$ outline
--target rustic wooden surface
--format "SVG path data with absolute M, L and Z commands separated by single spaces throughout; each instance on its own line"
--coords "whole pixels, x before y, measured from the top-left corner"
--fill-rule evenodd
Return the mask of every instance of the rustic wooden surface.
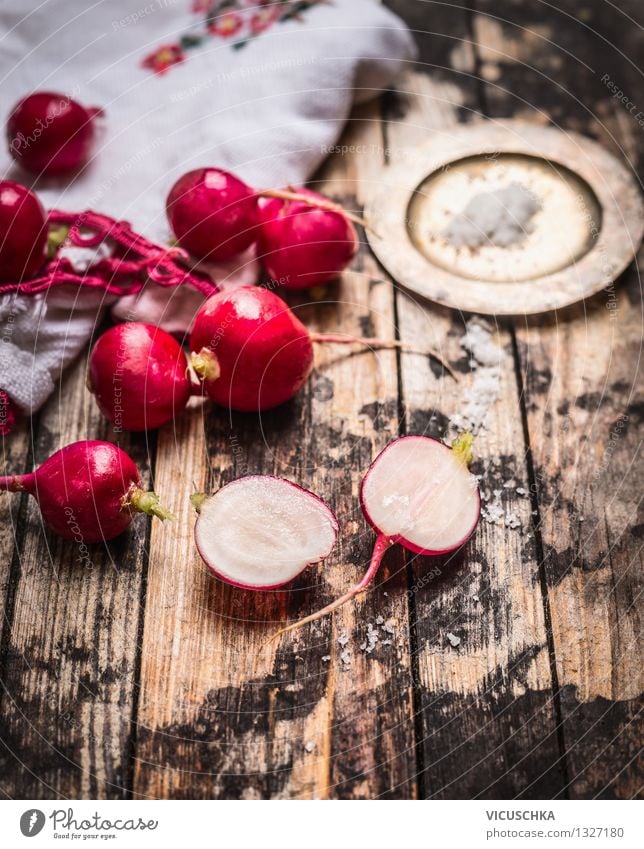
M 642 328 L 641 285 L 634 265 L 611 290 L 555 316 L 493 324 L 501 360 L 501 394 L 477 443 L 477 467 L 488 489 L 502 488 L 504 507 L 518 513 L 520 529 L 484 522 L 464 551 L 436 562 L 391 549 L 376 585 L 366 596 L 319 624 L 288 637 L 256 663 L 257 649 L 280 621 L 313 611 L 351 583 L 363 571 L 373 540 L 355 502 L 360 475 L 377 451 L 398 432 L 443 435 L 472 376 L 460 341 L 467 317 L 421 302 L 396 289 L 364 247 L 349 273 L 319 303 L 297 303 L 299 315 L 313 329 L 429 341 L 441 349 L 459 375 L 457 384 L 424 356 L 318 350 L 314 377 L 294 402 L 257 420 L 198 405 L 156 435 L 119 438 L 179 518 L 171 528 L 139 518 L 123 538 L 92 550 L 91 563 L 79 563 L 78 549 L 43 532 L 34 504 L 17 497 L 0 499 L 0 599 L 4 611 L 0 660 L 0 789 L 12 798 L 547 798 L 634 797 L 640 790 L 641 691 L 641 486 L 639 365 Z M 643 126 L 613 98 L 601 78 L 606 74 L 635 101 L 641 96 L 642 12 L 638 3 L 519 4 L 506 0 L 439 3 L 391 0 L 416 33 L 420 56 L 392 92 L 355 112 L 342 141 L 357 147 L 328 161 L 316 186 L 357 211 L 386 165 L 414 152 L 414 145 L 459 123 L 513 116 L 588 133 L 642 172 Z M 212 488 L 247 472 L 281 473 L 320 493 L 337 511 L 344 533 L 333 556 L 289 591 L 255 595 L 226 587 L 207 574 L 191 542 L 192 518 L 187 496 L 194 486 Z M 2 443 L 4 474 L 28 470 L 61 445 L 80 437 L 114 438 L 84 389 L 82 360 L 66 373 L 59 391 L 37 418 Z M 362 652 L 367 625 L 381 616 L 391 628 L 391 644 Z M 342 635 L 347 635 L 348 664 L 340 659 Z M 448 631 L 461 638 L 457 648 L 449 644 Z

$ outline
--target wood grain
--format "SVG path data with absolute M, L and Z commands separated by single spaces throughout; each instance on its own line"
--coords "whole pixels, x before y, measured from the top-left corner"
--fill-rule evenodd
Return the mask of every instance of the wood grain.
M 344 347 L 317 346 L 315 373 L 294 402 L 260 417 L 235 415 L 209 406 L 178 423 L 176 432 L 160 433 L 156 473 L 158 491 L 173 493 L 178 522 L 173 532 L 152 528 L 136 756 L 135 794 L 148 797 L 295 798 L 414 796 L 415 761 L 404 568 L 400 555 L 392 554 L 375 590 L 334 617 L 284 639 L 277 652 L 272 648 L 257 656 L 261 646 L 286 618 L 294 619 L 323 605 L 357 579 L 366 566 L 373 539 L 360 514 L 356 498 L 361 474 L 377 451 L 397 432 L 397 381 L 393 352 L 348 354 Z M 282 475 L 318 492 L 337 512 L 342 531 L 339 545 L 324 565 L 308 571 L 292 591 L 257 594 L 228 587 L 210 576 L 194 549 L 188 494 L 192 484 L 211 491 L 239 475 L 258 472 Z M 298 313 L 311 329 L 393 338 L 393 295 L 363 248 L 352 270 L 317 303 L 303 297 L 294 302 Z M 355 208 L 357 161 L 336 155 L 315 187 Z M 368 656 L 358 648 L 365 638 L 365 626 L 379 615 L 396 623 L 395 642 Z M 348 139 L 366 139 L 376 113 L 372 107 L 353 122 Z M 348 663 L 340 660 L 342 634 L 347 636 Z
M 474 537 L 462 552 L 437 561 L 419 557 L 413 558 L 416 661 L 418 672 L 418 708 L 422 715 L 423 795 L 434 798 L 552 798 L 561 793 L 564 783 L 552 685 L 547 633 L 528 494 L 528 474 L 511 335 L 507 324 L 495 325 L 494 320 L 485 322 L 502 352 L 500 363 L 500 399 L 489 408 L 484 429 L 475 437 L 476 472 L 482 475 L 481 486 L 486 493 L 500 492 L 505 516 L 496 524 L 483 520 Z M 402 356 L 402 395 L 407 433 L 424 433 L 449 440 L 456 434 L 448 419 L 462 411 L 464 395 L 477 375 L 461 342 L 468 317 L 421 301 L 401 290 L 396 293 L 400 337 L 405 341 L 430 339 L 459 373 L 458 385 L 409 354 Z M 399 85 L 399 105 L 389 104 L 386 137 L 392 164 L 413 155 L 416 146 L 433 134 L 445 137 L 464 119 L 478 120 L 474 106 L 478 101 L 466 14 L 461 8 L 460 21 L 453 5 L 449 11 L 449 34 L 461 33 L 462 43 L 453 42 L 435 63 L 440 65 L 436 73 L 410 72 Z M 515 515 L 521 526 L 509 529 L 504 522 L 507 514 Z M 448 634 L 461 640 L 452 647 Z M 438 27 L 432 14 L 432 29 Z
M 6 609 L 0 714 L 1 763 L 4 792 L 11 798 L 124 798 L 130 783 L 130 726 L 135 704 L 138 618 L 148 519 L 139 516 L 130 530 L 111 545 L 82 548 L 80 543 L 62 541 L 44 530 L 35 500 L 28 499 L 19 523 L 13 559 L 13 602 Z M 33 438 L 33 465 L 37 465 L 65 443 L 88 437 L 103 438 L 108 432 L 84 385 L 85 362 L 83 357 L 67 372 L 60 387 L 42 411 Z M 121 445 L 137 461 L 146 480 L 146 454 L 144 442 L 127 439 Z M 25 444 L 25 434 L 18 434 L 11 456 Z
M 532 450 L 535 503 L 539 512 L 538 542 L 544 570 L 559 684 L 570 793 L 573 797 L 630 797 L 639 792 L 637 756 L 640 747 L 643 680 L 640 657 L 642 630 L 641 509 L 641 354 L 642 320 L 641 281 L 634 267 L 616 284 L 589 302 L 541 319 L 517 323 L 516 334 L 524 412 Z M 490 115 L 554 121 L 562 127 L 591 134 L 642 173 L 642 130 L 607 89 L 606 78 L 637 99 L 641 90 L 641 73 L 629 63 L 644 47 L 644 35 L 625 15 L 641 15 L 641 7 L 631 2 L 618 9 L 599 2 L 588 7 L 583 21 L 576 21 L 577 3 L 563 2 L 556 8 L 522 8 L 519 16 L 513 3 L 478 1 L 473 30 L 485 84 L 483 97 Z

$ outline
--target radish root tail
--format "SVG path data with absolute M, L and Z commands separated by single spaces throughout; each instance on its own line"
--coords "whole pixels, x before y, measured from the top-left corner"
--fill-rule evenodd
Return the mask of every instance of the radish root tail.
M 417 349 L 398 340 L 388 340 L 371 337 L 360 337 L 349 335 L 323 334 L 311 333 L 311 341 L 319 343 L 342 344 L 353 344 L 358 343 L 368 347 L 383 349 L 398 349 L 405 353 L 411 353 L 430 357 L 440 364 L 447 373 L 451 376 L 454 381 L 458 382 L 458 377 L 446 360 L 442 357 L 433 349 Z
M 365 219 L 357 215 L 346 210 L 340 205 L 329 200 L 327 201 L 318 200 L 306 194 L 290 189 L 263 189 L 258 192 L 259 196 L 264 197 L 304 203 L 312 207 L 339 213 L 352 222 L 370 231 L 376 233 Z
M 390 538 L 379 534 L 375 543 L 369 567 L 359 583 L 342 596 L 320 610 L 298 621 L 279 630 L 266 641 L 261 648 L 260 652 L 284 635 L 301 627 L 322 618 L 342 606 L 367 589 L 375 576 L 381 564 L 384 554 L 393 542 Z

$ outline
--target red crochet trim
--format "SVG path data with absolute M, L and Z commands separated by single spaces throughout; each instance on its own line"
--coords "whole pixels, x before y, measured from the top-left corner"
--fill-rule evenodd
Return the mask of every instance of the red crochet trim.
M 115 244 L 114 256 L 97 261 L 82 273 L 75 271 L 69 259 L 56 256 L 45 265 L 38 277 L 18 282 L 0 285 L 0 295 L 16 291 L 25 294 L 36 294 L 58 285 L 75 284 L 90 288 L 96 288 L 122 296 L 138 293 L 150 279 L 158 285 L 171 287 L 188 284 L 207 297 L 217 291 L 218 287 L 208 278 L 188 270 L 179 261 L 188 261 L 189 257 L 182 249 L 155 244 L 133 230 L 129 224 L 89 210 L 79 214 L 53 210 L 48 213 L 48 224 L 69 226 L 69 232 L 64 242 L 79 247 L 96 247 L 106 240 Z

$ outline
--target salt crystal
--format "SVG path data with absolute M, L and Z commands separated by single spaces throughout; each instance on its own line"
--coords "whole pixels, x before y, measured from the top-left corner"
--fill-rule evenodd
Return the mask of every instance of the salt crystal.
M 450 643 L 452 647 L 459 647 L 461 640 L 461 638 L 450 632 L 447 632 L 447 638 Z
M 330 661 L 331 657 L 330 655 L 326 655 L 321 657 L 323 663 L 324 661 L 325 663 Z
M 343 664 L 348 665 L 350 665 L 351 661 L 351 654 L 349 650 L 346 650 L 341 653 L 340 658 Z
M 348 643 L 349 642 L 349 638 L 346 633 L 347 632 L 343 632 L 338 638 L 338 643 L 341 647 L 345 647 Z
M 313 741 L 309 741 L 305 743 L 304 748 L 308 753 L 310 753 L 314 750 L 315 746 L 314 742 Z

